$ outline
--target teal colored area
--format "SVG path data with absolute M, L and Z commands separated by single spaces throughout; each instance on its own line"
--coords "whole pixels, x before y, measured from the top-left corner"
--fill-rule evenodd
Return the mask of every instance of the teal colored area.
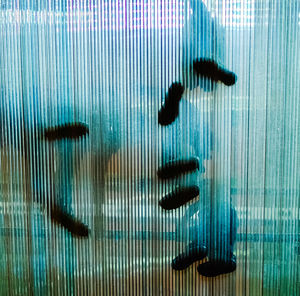
M 175 1 L 93 1 L 0 1 L 0 295 L 207 295 L 299 296 L 299 192 L 299 105 L 300 89 L 299 0 L 238 1 L 181 0 Z M 158 113 L 165 101 L 170 85 L 178 81 L 186 88 L 179 102 L 178 115 L 170 126 L 158 125 Z M 214 82 L 194 72 L 193 61 L 201 58 L 214 60 L 214 66 L 236 73 L 237 82 L 228 88 L 216 78 Z M 44 136 L 45 130 L 73 124 L 81 123 L 88 127 L 88 133 L 81 137 L 48 141 Z M 186 161 L 197 158 L 199 168 L 165 180 L 157 176 L 158 169 L 173 161 Z M 204 257 L 182 271 L 172 270 L 172 260 L 190 248 L 190 244 L 203 251 Z M 197 269 L 200 264 L 213 263 L 218 267 L 231 263 L 234 257 L 237 265 L 229 273 L 210 278 L 200 275 Z M 171 210 L 162 207 L 160 200 L 167 196 L 171 201 L 181 196 L 178 191 L 193 187 L 193 195 L 186 203 Z M 78 225 L 85 225 L 91 232 L 78 238 Z

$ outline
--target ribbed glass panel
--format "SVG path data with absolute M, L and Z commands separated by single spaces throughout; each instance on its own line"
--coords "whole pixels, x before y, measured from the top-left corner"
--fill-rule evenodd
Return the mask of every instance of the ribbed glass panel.
M 300 169 L 299 121 L 300 83 L 300 2 L 296 0 L 100 0 L 52 0 L 0 1 L 0 295 L 279 295 L 300 295 L 299 263 L 300 245 L 299 225 Z

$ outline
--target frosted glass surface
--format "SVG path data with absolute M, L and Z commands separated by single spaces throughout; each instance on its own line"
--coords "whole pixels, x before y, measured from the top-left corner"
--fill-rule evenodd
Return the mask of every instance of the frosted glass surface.
M 300 70 L 300 2 L 296 0 L 159 0 L 46 1 L 42 0 L 0 1 L 0 259 L 0 295 L 281 295 L 300 295 L 299 261 L 300 247 L 299 225 L 300 169 L 299 126 Z M 211 59 L 220 66 L 236 74 L 237 82 L 231 86 L 195 75 L 193 64 L 199 58 Z M 181 83 L 184 88 L 176 119 L 166 127 L 158 123 L 158 115 L 165 102 L 171 85 L 176 82 Z M 172 269 L 172 260 L 191 244 L 208 249 L 204 257 L 182 271 Z M 157 171 L 171 161 L 179 161 L 197 159 L 197 170 L 163 180 Z M 192 186 L 197 189 L 196 197 L 187 201 L 172 210 L 164 209 L 161 199 L 168 194 Z M 209 262 L 227 262 L 236 257 L 236 270 L 213 277 L 202 276 L 198 266 Z

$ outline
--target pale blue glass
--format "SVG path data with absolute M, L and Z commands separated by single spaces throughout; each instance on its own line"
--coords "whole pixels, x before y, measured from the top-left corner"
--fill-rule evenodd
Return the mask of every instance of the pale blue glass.
M 4 1 L 0 1 L 0 164 L 0 277 L 1 295 L 211 295 L 299 295 L 299 137 L 300 57 L 299 46 L 300 3 L 296 0 L 205 0 L 66 1 Z M 221 66 L 235 73 L 238 81 L 232 87 L 195 76 L 193 65 L 194 60 L 202 57 L 213 59 Z M 158 113 L 165 100 L 166 93 L 173 82 L 181 82 L 185 89 L 180 105 L 178 118 L 170 126 L 164 127 L 158 123 Z M 164 181 L 157 176 L 157 169 L 170 160 L 186 159 L 196 156 L 199 162 L 198 171 Z M 199 196 L 173 211 L 165 211 L 158 202 L 178 186 L 192 185 L 199 189 Z M 54 203 L 88 227 L 89 235 L 84 238 L 75 237 L 65 228 L 50 219 Z M 48 141 L 42 135 L 47 128 L 80 122 L 88 125 L 89 133 L 79 138 Z M 171 266 L 172 260 L 190 244 L 208 247 L 208 252 L 204 259 L 181 271 L 174 271 Z M 226 262 L 236 255 L 236 271 L 211 278 L 201 276 L 197 271 L 198 265 L 207 262 Z

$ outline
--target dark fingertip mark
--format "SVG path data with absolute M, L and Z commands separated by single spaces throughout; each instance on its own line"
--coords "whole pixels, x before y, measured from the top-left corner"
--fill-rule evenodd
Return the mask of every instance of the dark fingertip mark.
M 89 129 L 87 125 L 83 123 L 77 122 L 75 123 L 68 123 L 63 125 L 52 127 L 45 129 L 44 133 L 44 137 L 49 141 L 54 141 L 64 139 L 77 139 L 88 134 L 89 134 Z
M 168 162 L 163 166 L 158 169 L 157 174 L 159 178 L 164 179 L 172 178 L 177 176 L 181 174 L 185 174 L 185 173 L 194 171 L 198 169 L 199 169 L 199 159 L 196 157 L 192 157 L 188 159 L 179 160 Z
M 89 232 L 90 232 L 87 226 L 81 222 L 76 219 L 71 215 L 66 212 L 61 208 L 57 206 L 54 206 L 51 210 L 51 220 L 67 229 L 73 236 L 77 236 L 83 238 L 85 238 L 89 236 Z
M 174 259 L 173 258 L 172 264 L 172 268 L 175 270 L 183 270 L 185 269 L 195 262 L 204 259 L 207 255 L 207 248 L 204 246 L 200 246 L 195 244 L 191 244 L 187 249 L 187 251 L 181 254 Z
M 195 186 L 184 187 L 180 187 L 176 189 L 172 192 L 163 197 L 159 202 L 159 204 L 162 208 L 166 210 L 170 210 L 178 208 L 199 195 L 199 190 L 198 186 L 193 185 Z
M 179 104 L 182 96 L 184 92 L 184 88 L 181 83 L 177 82 L 175 82 L 170 86 L 168 92 L 167 92 L 164 104 L 161 108 L 158 113 L 158 120 L 159 124 L 165 126 L 170 124 L 175 121 L 178 115 L 179 111 Z
M 199 58 L 201 59 L 196 59 L 193 63 L 193 67 L 196 74 L 200 76 L 206 77 L 212 80 L 213 81 L 220 81 L 226 85 L 229 86 L 235 85 L 237 78 L 236 74 L 221 67 L 217 64 L 214 60 L 205 58 Z
M 223 68 L 219 68 L 220 70 L 219 76 L 219 80 L 225 84 L 227 86 L 231 86 L 235 84 L 237 80 L 237 78 L 236 74 Z
M 232 256 L 229 262 L 222 262 L 224 261 L 216 262 L 208 262 L 201 264 L 197 267 L 198 272 L 203 276 L 208 277 L 215 277 L 224 274 L 230 273 L 236 270 L 236 257 Z

